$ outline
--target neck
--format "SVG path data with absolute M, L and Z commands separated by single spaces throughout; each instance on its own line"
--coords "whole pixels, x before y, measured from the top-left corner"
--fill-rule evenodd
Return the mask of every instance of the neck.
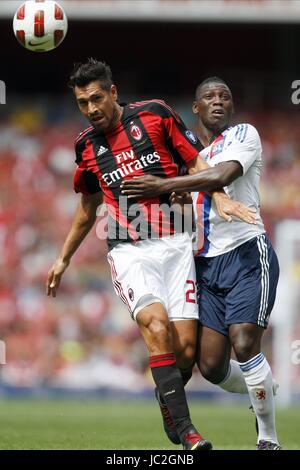
M 196 131 L 198 137 L 201 143 L 204 147 L 204 148 L 210 145 L 214 140 L 224 129 L 220 129 L 218 128 L 214 129 L 210 129 L 205 126 L 201 120 L 202 119 L 198 119 Z
M 114 127 L 120 121 L 123 111 L 124 108 L 117 103 L 116 102 L 115 111 L 114 109 L 114 114 L 112 122 L 112 126 L 110 127 Z

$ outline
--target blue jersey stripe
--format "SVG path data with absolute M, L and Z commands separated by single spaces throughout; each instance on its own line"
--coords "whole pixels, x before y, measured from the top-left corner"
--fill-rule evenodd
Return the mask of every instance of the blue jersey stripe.
M 238 125 L 237 128 L 235 135 L 235 138 L 242 143 L 243 143 L 246 137 L 248 129 L 248 124 L 240 124 L 242 125 Z
M 238 135 L 238 134 L 240 131 L 240 125 L 238 125 L 236 130 L 235 137 L 236 139 Z
M 238 135 L 237 140 L 241 141 L 241 139 L 244 129 L 245 126 L 242 124 L 240 128 L 239 134 Z
M 245 127 L 245 129 L 242 137 L 241 138 L 240 142 L 243 143 L 246 137 L 248 128 L 248 124 L 246 124 Z
M 204 234 L 204 243 L 203 250 L 200 255 L 201 256 L 205 256 L 208 252 L 210 244 L 208 237 L 210 229 L 210 222 L 209 218 L 211 206 L 211 202 L 212 202 L 210 195 L 206 195 L 205 194 L 203 204 L 204 202 L 203 213 Z

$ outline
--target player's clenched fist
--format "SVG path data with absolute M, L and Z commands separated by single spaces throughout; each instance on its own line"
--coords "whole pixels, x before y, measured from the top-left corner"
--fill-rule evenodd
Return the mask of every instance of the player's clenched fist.
M 49 271 L 48 274 L 46 285 L 46 293 L 48 296 L 51 295 L 56 298 L 56 290 L 58 289 L 60 282 L 62 276 L 69 264 L 69 261 L 64 261 L 60 259 L 58 259 L 53 265 Z

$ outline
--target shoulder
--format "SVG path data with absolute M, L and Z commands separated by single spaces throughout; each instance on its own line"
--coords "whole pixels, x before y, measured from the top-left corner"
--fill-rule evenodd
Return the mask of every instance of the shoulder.
M 76 163 L 80 162 L 82 158 L 81 155 L 85 147 L 86 143 L 86 142 L 92 134 L 94 130 L 93 126 L 89 126 L 89 127 L 79 133 L 74 142 L 74 144 L 76 155 Z
M 85 141 L 92 133 L 94 129 L 93 126 L 90 126 L 88 127 L 79 133 L 75 139 L 74 144 L 76 148 L 77 143 L 78 144 L 80 144 L 80 142 Z
M 150 99 L 152 100 L 141 101 L 132 103 L 128 105 L 128 108 L 132 110 L 136 110 L 137 112 L 148 111 L 149 113 L 156 114 L 163 118 L 173 116 L 177 118 L 177 114 L 175 112 L 165 101 L 158 99 Z
M 260 145 L 260 138 L 259 134 L 257 130 L 252 124 L 248 123 L 240 123 L 230 128 L 228 132 L 228 137 L 229 137 L 241 143 L 248 142 L 256 142 Z

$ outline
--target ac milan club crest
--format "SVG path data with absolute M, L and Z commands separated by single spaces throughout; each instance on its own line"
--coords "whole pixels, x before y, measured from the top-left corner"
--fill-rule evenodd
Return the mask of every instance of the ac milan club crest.
M 134 299 L 134 293 L 132 289 L 130 288 L 128 291 L 128 295 L 131 301 L 135 300 Z
M 143 135 L 141 129 L 135 124 L 133 122 L 130 128 L 130 133 L 133 138 L 137 141 L 139 141 L 141 140 Z

